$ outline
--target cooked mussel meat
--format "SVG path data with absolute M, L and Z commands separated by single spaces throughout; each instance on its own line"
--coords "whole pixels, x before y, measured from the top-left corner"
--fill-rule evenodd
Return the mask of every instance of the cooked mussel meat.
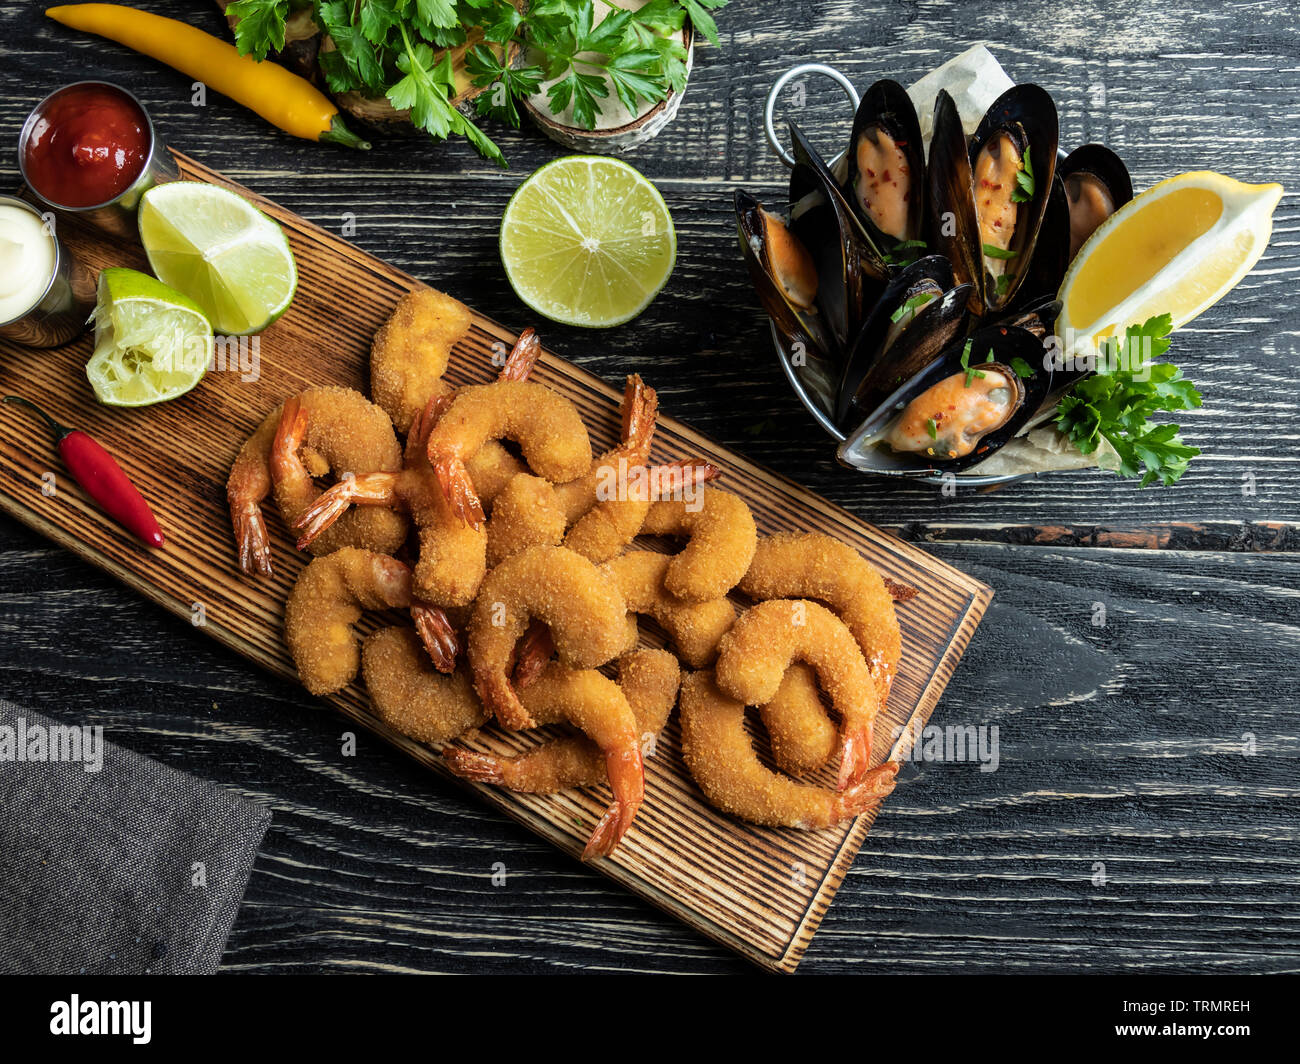
M 941 256 L 924 256 L 900 271 L 885 289 L 848 353 L 836 408 L 836 422 L 849 429 L 903 382 L 930 364 L 945 348 L 968 331 L 970 285 L 956 285 L 951 264 Z
M 984 309 L 999 312 L 1013 301 L 1029 269 L 1055 175 L 1058 128 L 1055 106 L 1049 95 L 1037 85 L 1021 84 L 1004 92 L 986 112 L 968 146 L 965 166 L 960 159 L 964 138 L 957 110 L 948 94 L 941 91 L 937 96 L 930 165 L 931 227 L 941 234 L 936 247 L 951 257 L 960 279 L 972 281 L 979 290 Z
M 889 268 L 917 255 L 899 255 L 900 244 L 914 252 L 922 239 L 926 207 L 925 164 L 919 121 L 907 91 L 896 81 L 880 80 L 866 91 L 857 109 L 847 157 L 848 170 L 845 186 L 852 206 L 882 256 L 882 266 Z
M 1069 154 L 1059 168 L 1069 209 L 1069 256 L 1072 260 L 1089 237 L 1114 212 L 1132 199 L 1133 193 L 1130 176 L 1124 163 L 1113 151 L 1101 144 L 1085 144 Z
M 1032 418 L 1051 385 L 1051 371 L 1043 367 L 1041 342 L 1029 332 L 1011 325 L 984 328 L 950 348 L 884 400 L 840 448 L 840 460 L 852 466 L 889 475 L 916 475 L 936 471 L 961 471 L 979 463 L 1013 438 Z
M 801 342 L 820 357 L 827 357 L 830 340 L 816 304 L 820 283 L 811 253 L 780 217 L 765 208 L 749 193 L 737 189 L 735 196 L 738 237 L 751 278 L 765 310 L 776 323 L 779 331 L 788 343 Z

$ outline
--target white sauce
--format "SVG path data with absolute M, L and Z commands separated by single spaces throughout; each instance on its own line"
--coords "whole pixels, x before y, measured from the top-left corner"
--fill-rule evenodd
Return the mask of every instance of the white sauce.
M 44 293 L 54 273 L 56 258 L 55 240 L 40 217 L 13 203 L 0 203 L 0 324 L 19 319 L 34 306 Z

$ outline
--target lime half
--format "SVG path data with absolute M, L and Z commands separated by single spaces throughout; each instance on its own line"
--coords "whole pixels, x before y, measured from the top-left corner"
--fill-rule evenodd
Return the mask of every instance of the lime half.
M 143 406 L 172 399 L 192 389 L 203 378 L 214 352 L 214 333 L 206 316 L 195 302 L 152 277 L 129 268 L 107 268 L 100 273 L 94 314 L 95 348 L 85 370 L 96 396 L 102 403 L 119 406 Z
M 643 311 L 666 283 L 675 264 L 676 238 L 671 216 L 659 190 L 633 167 L 621 161 L 597 156 L 569 156 L 543 166 L 523 182 L 507 205 L 500 229 L 500 252 L 509 282 L 521 300 L 540 315 L 565 324 L 601 328 L 625 323 Z
M 186 294 L 201 306 L 217 333 L 243 335 L 258 332 L 270 325 L 291 304 L 297 285 L 297 270 L 288 242 L 280 226 L 240 196 L 225 189 L 200 182 L 177 181 L 153 187 L 143 196 L 139 209 L 139 232 L 151 267 L 161 280 Z

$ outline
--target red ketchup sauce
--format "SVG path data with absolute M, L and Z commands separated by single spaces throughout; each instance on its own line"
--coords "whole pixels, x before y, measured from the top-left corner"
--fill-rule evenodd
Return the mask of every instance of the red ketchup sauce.
M 71 86 L 54 94 L 42 106 L 31 125 L 21 149 L 25 174 L 30 186 L 47 201 L 60 206 L 78 208 L 95 206 L 111 201 L 127 189 L 143 171 L 149 155 L 151 139 L 147 117 L 132 97 L 112 86 L 92 83 Z

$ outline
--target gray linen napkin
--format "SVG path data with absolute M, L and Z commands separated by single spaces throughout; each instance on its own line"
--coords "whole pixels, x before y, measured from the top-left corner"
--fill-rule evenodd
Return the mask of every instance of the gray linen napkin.
M 0 701 L 0 973 L 80 974 L 209 973 L 217 968 L 259 846 L 270 820 L 270 810 L 224 789 L 97 738 L 94 729 L 66 724 Z

